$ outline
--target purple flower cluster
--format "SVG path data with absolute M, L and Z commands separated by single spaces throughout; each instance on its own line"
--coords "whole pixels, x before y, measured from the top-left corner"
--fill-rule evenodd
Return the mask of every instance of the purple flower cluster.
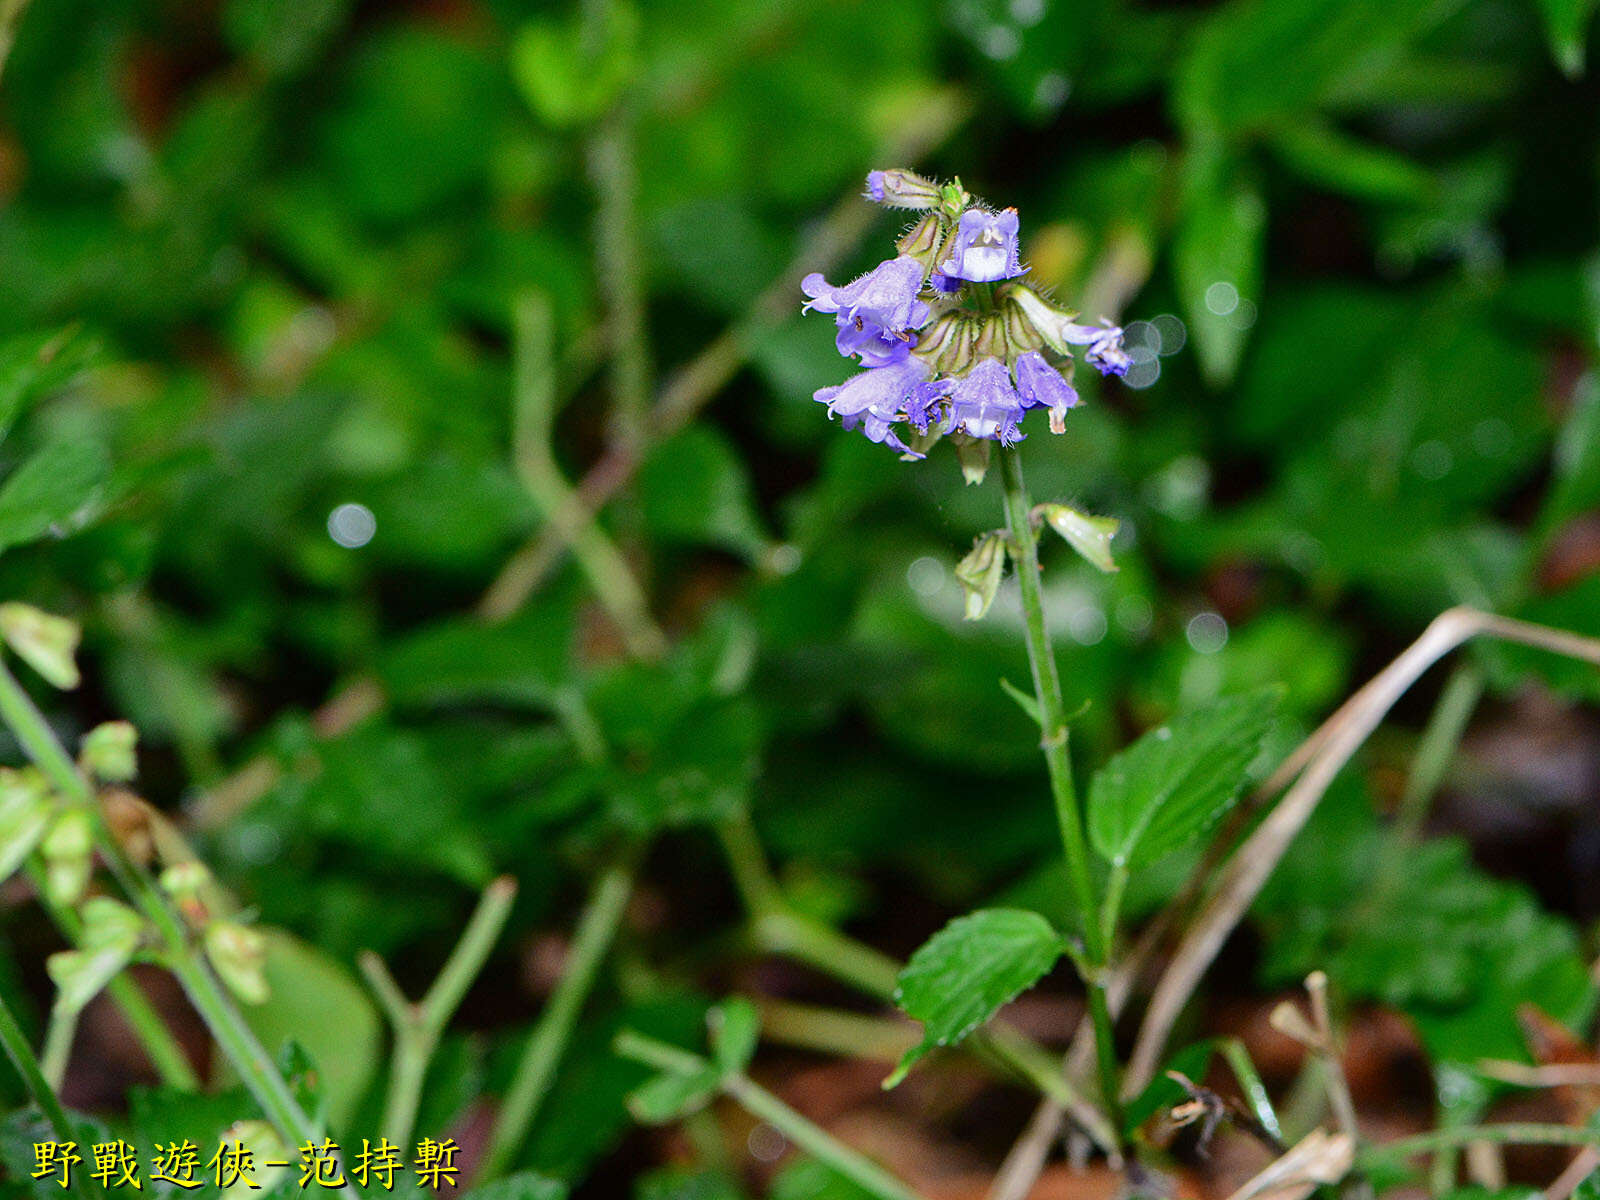
M 903 423 L 925 438 L 952 433 L 1011 444 L 1022 439 L 1021 420 L 1030 409 L 1047 409 L 1052 432 L 1063 432 L 1063 415 L 1080 401 L 1072 382 L 1068 345 L 1085 346 L 1084 360 L 1105 375 L 1123 375 L 1130 365 L 1119 327 L 1073 325 L 1071 315 L 1048 304 L 1030 289 L 1011 283 L 1028 271 L 1019 260 L 1019 218 L 1014 208 L 996 212 L 975 205 L 958 183 L 940 185 L 902 169 L 869 173 L 865 197 L 887 206 L 924 210 L 926 215 L 899 241 L 899 255 L 845 285 L 833 286 L 818 272 L 803 278 L 804 310 L 835 315 L 837 351 L 866 369 L 841 384 L 820 389 L 814 395 L 848 429 L 860 428 L 869 439 L 920 459 L 895 430 Z M 1040 351 L 1047 346 L 1067 360 L 1059 370 Z M 925 345 L 922 336 L 937 317 L 940 322 Z

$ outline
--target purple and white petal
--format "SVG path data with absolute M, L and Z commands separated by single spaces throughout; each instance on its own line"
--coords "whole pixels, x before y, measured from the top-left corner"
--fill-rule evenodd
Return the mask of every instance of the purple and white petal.
M 1026 272 L 1019 262 L 1019 217 L 1013 208 L 997 214 L 974 208 L 962 214 L 945 261 L 939 265 L 940 272 L 953 278 L 977 282 L 993 282 L 1018 276 Z
M 1010 374 L 1003 362 L 993 358 L 984 358 L 965 375 L 951 381 L 949 414 L 945 426 L 945 432 L 959 429 L 974 438 L 993 439 L 1009 445 L 1022 437 L 1018 426 L 1024 412 L 1023 402 L 1012 385 Z

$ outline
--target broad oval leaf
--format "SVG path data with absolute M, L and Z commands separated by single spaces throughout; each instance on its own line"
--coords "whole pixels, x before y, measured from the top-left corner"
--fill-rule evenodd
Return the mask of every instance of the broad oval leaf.
M 1112 760 L 1093 778 L 1088 803 L 1089 833 L 1096 850 L 1115 866 L 1136 867 L 1154 862 L 1205 833 L 1236 800 L 1244 784 L 1246 770 L 1258 753 L 1282 691 L 1276 687 L 1219 699 L 1148 732 Z
M 1038 981 L 1053 967 L 1065 949 L 1061 935 L 1038 913 L 1016 909 L 986 909 L 953 920 L 915 952 L 899 976 L 894 998 L 898 1007 L 925 1025 L 923 1043 L 906 1053 L 884 1087 L 897 1085 L 916 1061 L 934 1047 L 958 1043 L 994 1015 L 1005 1004 Z

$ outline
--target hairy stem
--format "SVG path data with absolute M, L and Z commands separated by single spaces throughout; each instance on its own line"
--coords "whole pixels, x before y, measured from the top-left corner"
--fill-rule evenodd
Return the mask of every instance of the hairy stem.
M 610 866 L 595 883 L 578 924 L 567 966 L 530 1036 L 490 1134 L 489 1147 L 479 1177 L 479 1182 L 503 1173 L 522 1144 L 549 1093 L 580 1012 L 593 987 L 601 963 L 614 939 L 633 888 L 634 870 L 631 854 L 625 861 Z
M 1035 532 L 1029 516 L 1032 507 L 1017 449 L 1003 446 L 1000 453 L 1006 518 L 1016 557 L 1025 626 L 1026 643 L 1039 713 L 1044 753 L 1070 882 L 1082 918 L 1087 954 L 1093 969 L 1085 973 L 1102 1093 L 1113 1125 L 1120 1129 L 1120 1099 L 1112 1024 L 1103 978 L 1109 952 L 1108 935 L 1098 920 L 1083 820 L 1072 776 L 1067 718 L 1059 674 L 1046 623 Z

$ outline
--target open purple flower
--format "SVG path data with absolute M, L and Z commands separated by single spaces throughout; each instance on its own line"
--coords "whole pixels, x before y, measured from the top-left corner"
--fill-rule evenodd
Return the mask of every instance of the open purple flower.
M 1071 344 L 1088 346 L 1084 359 L 1104 375 L 1124 376 L 1133 363 L 1123 346 L 1124 330 L 1108 323 L 1097 326 L 1064 322 L 1060 327 L 1062 338 Z
M 993 282 L 1018 276 L 1026 272 L 1018 258 L 1019 217 L 1014 208 L 997 213 L 974 208 L 963 212 L 948 249 L 946 259 L 939 267 L 940 272 L 952 278 L 977 282 Z
M 1025 409 L 1048 408 L 1051 432 L 1064 433 L 1064 416 L 1067 411 L 1078 404 L 1079 396 L 1071 384 L 1036 351 L 1029 351 L 1018 357 L 1013 369 L 1017 388 Z
M 857 357 L 864 367 L 883 367 L 905 360 L 916 343 L 917 335 L 909 331 L 893 332 L 875 324 L 868 323 L 858 318 L 854 321 L 840 321 L 836 340 L 837 351 L 844 357 Z
M 859 423 L 870 440 L 891 446 L 904 453 L 912 453 L 893 431 L 893 422 L 910 419 L 909 414 L 917 414 L 925 427 L 927 407 L 942 393 L 941 385 L 929 381 L 929 366 L 919 359 L 907 358 L 899 362 L 866 370 L 837 385 L 820 389 L 813 394 L 815 400 L 828 406 L 830 415 L 839 415 L 846 429 L 855 429 Z
M 1007 445 L 1023 439 L 1018 426 L 1024 414 L 1024 404 L 1012 384 L 1006 365 L 1000 359 L 986 358 L 978 362 L 966 375 L 950 380 L 950 410 L 945 426 L 945 432 L 959 429 L 974 438 L 998 440 Z
M 932 311 L 916 297 L 923 284 L 924 269 L 916 260 L 906 255 L 885 262 L 846 285 L 836 286 L 829 284 L 821 273 L 812 273 L 801 280 L 801 288 L 809 298 L 802 309 L 835 314 L 841 327 L 859 322 L 861 327 L 874 326 L 893 333 L 918 328 L 929 320 Z

